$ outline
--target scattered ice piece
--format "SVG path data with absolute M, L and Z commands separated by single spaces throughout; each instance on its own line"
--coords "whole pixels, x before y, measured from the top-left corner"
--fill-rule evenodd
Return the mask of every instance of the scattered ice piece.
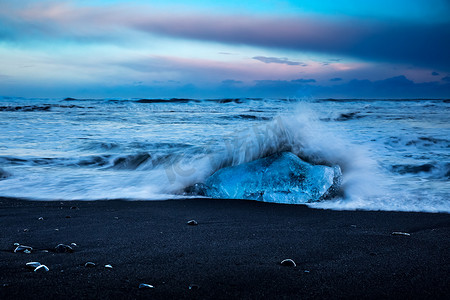
M 47 250 L 42 250 L 42 252 L 46 253 L 50 252 Z
M 38 220 L 44 220 L 44 218 L 43 217 L 39 217 Z
M 29 270 L 30 269 L 34 270 L 41 265 L 39 262 L 28 262 L 27 264 L 26 262 L 26 266 Z
M 354 225 L 349 225 L 353 228 L 356 228 L 358 226 Z
M 75 243 L 71 243 L 70 245 L 74 247 L 75 247 L 79 246 Z
M 49 271 L 49 268 L 48 267 L 44 265 L 39 265 L 41 266 L 36 267 L 34 271 L 35 272 L 45 272 Z
M 30 250 L 26 249 L 22 252 L 24 253 L 29 254 L 32 252 Z
M 104 267 L 108 269 L 112 269 L 113 268 L 112 265 L 108 264 L 104 266 Z
M 14 253 L 23 252 L 28 253 L 26 252 L 24 251 L 29 251 L 30 254 L 32 249 L 33 251 L 33 248 L 28 246 L 20 245 L 19 246 L 18 245 L 14 251 Z
M 86 262 L 84 266 L 87 267 L 91 267 L 89 268 L 95 267 L 96 264 L 92 262 Z
M 30 230 L 27 228 L 26 228 L 22 231 L 27 232 Z
M 190 284 L 189 286 L 189 290 L 197 290 L 201 287 L 199 285 L 195 284 Z
M 120 218 L 118 217 L 114 217 L 114 219 L 118 220 Z
M 16 247 L 20 245 L 19 243 L 14 243 L 14 247 L 15 245 Z
M 140 285 L 139 283 L 139 289 L 151 289 L 155 287 L 153 285 L 141 283 Z
M 55 251 L 58 253 L 70 253 L 74 252 L 73 248 L 71 246 L 63 244 L 59 244 L 55 247 Z
M 304 273 L 310 273 L 310 271 L 308 270 L 304 270 Z
M 285 259 L 279 263 L 283 266 L 296 267 L 296 263 L 291 259 Z
M 59 231 L 58 227 L 57 229 L 56 227 L 55 231 Z
M 193 226 L 198 225 L 198 222 L 195 220 L 189 220 L 187 223 L 187 225 L 189 225 Z
M 405 232 L 393 232 L 390 234 L 394 235 L 405 236 L 410 236 L 410 234 Z

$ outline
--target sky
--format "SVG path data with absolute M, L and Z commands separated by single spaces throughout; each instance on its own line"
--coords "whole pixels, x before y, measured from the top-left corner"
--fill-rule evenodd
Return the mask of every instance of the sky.
M 334 98 L 450 98 L 450 0 L 380 0 L 376 1 L 324 0 L 246 0 L 187 1 L 61 0 L 0 0 L 0 96 L 43 97 L 145 98 L 169 98 L 174 97 L 197 98 L 247 97 Z

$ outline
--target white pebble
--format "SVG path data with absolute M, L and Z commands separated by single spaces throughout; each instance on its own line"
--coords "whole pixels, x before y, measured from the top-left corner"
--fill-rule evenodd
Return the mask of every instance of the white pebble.
M 296 263 L 291 259 L 285 259 L 279 263 L 283 266 L 296 267 Z
M 392 232 L 392 235 L 408 236 L 410 236 L 410 234 L 405 232 Z
M 26 267 L 30 269 L 33 269 L 34 270 L 41 265 L 39 262 L 28 262 L 27 264 L 26 262 Z
M 41 265 L 37 267 L 34 271 L 35 272 L 45 272 L 49 271 L 49 268 L 48 267 L 44 265 Z

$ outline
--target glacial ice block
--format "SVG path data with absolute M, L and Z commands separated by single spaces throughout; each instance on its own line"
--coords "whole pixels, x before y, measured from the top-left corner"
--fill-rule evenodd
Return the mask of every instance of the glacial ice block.
M 282 152 L 271 156 L 235 166 L 223 168 L 219 170 L 208 178 L 205 184 L 204 189 L 205 196 L 213 198 L 244 199 L 257 200 L 266 202 L 285 203 L 295 204 L 319 201 L 325 198 L 330 197 L 338 191 L 342 174 L 339 166 L 330 167 L 321 165 L 312 165 L 302 160 L 291 152 Z

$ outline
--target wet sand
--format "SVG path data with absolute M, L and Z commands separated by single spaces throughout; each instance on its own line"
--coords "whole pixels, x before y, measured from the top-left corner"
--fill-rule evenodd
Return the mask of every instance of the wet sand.
M 113 299 L 151 298 L 156 299 L 262 299 L 398 298 L 443 299 L 450 296 L 450 214 L 316 210 L 306 207 L 263 203 L 251 201 L 199 199 L 160 201 L 77 201 L 65 202 L 25 201 L 0 197 L 0 299 Z M 36 273 L 26 269 L 25 264 L 31 261 L 37 261 L 48 266 L 51 271 Z M 60 243 L 77 243 L 73 253 L 54 253 L 54 247 Z M 15 242 L 35 248 L 31 254 L 13 253 Z M 296 267 L 281 266 L 280 262 L 288 257 L 296 262 Z M 140 283 L 152 284 L 154 289 L 138 289 Z M 198 222 L 198 226 L 190 226 L 185 223 L 193 218 Z M 411 236 L 391 235 L 394 231 L 407 232 Z M 97 264 L 92 269 L 83 266 L 89 261 Z M 189 289 L 189 284 L 196 284 L 200 289 Z M 112 264 L 112 269 L 104 268 L 105 264 Z

